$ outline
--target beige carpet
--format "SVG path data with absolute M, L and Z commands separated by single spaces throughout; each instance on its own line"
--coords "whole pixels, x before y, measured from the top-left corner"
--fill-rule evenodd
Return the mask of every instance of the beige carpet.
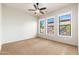
M 53 41 L 43 39 L 39 38 L 34 38 L 36 39 L 25 40 L 12 43 L 6 44 L 5 43 L 2 47 L 2 53 L 0 54 L 4 54 L 7 55 L 5 54 L 14 55 L 65 55 L 63 54 L 68 55 L 73 55 L 77 54 L 77 47 L 69 45 L 68 45 L 61 43 Z

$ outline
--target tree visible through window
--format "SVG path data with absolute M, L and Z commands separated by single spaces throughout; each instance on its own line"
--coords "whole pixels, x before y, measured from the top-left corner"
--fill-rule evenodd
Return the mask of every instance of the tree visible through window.
M 71 14 L 67 14 L 65 15 L 59 16 L 59 35 L 71 36 Z
M 54 18 L 49 18 L 47 21 L 47 34 L 54 34 Z
M 40 33 L 44 33 L 45 29 L 45 22 L 46 21 L 42 20 L 40 22 Z

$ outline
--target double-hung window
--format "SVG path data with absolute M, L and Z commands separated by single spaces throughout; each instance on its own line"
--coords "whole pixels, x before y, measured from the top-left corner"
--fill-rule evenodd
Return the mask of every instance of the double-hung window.
M 47 21 L 47 34 L 51 35 L 54 34 L 54 18 L 48 18 Z
M 45 33 L 45 20 L 40 20 L 40 33 Z
M 70 36 L 71 36 L 71 13 L 67 13 L 69 14 L 66 14 L 59 16 L 59 35 Z

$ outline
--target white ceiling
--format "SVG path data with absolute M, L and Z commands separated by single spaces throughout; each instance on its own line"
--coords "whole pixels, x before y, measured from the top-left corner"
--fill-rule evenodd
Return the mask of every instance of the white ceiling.
M 6 3 L 3 5 L 7 6 L 19 9 L 20 10 L 22 10 L 32 15 L 36 16 L 34 12 L 32 11 L 28 11 L 28 9 L 34 9 L 33 3 Z M 39 9 L 41 7 L 46 7 L 47 8 L 46 11 L 48 11 L 44 14 L 46 14 L 55 10 L 63 7 L 71 4 L 72 3 L 40 3 L 39 5 Z M 43 14 L 39 14 L 37 15 L 41 15 Z

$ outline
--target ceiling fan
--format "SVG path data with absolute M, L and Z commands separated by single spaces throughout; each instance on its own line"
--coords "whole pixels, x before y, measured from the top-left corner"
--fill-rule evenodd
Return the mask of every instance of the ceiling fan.
M 37 3 L 33 4 L 33 5 L 35 9 L 27 9 L 30 11 L 34 11 L 35 13 L 36 15 L 37 13 L 46 14 L 42 11 L 48 8 L 45 7 L 39 8 L 39 3 Z

